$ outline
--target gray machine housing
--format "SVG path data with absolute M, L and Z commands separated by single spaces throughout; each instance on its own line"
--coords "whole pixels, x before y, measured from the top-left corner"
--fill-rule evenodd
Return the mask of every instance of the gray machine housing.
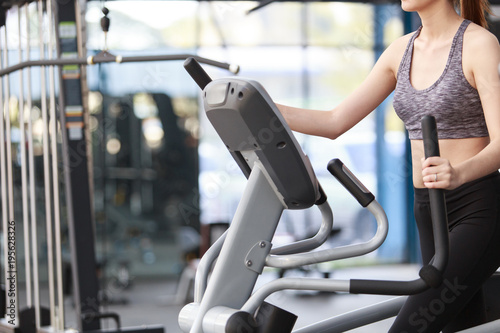
M 309 159 L 303 152 L 276 106 L 263 87 L 257 81 L 234 78 L 225 78 L 211 81 L 205 88 L 203 92 L 204 107 L 208 118 L 247 178 L 249 177 L 255 157 L 260 160 L 277 189 L 288 209 L 302 209 L 310 207 L 318 200 L 320 196 L 318 183 Z

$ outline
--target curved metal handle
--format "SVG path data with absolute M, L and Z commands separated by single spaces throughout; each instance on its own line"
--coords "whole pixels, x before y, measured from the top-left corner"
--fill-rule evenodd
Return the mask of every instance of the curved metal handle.
M 272 249 L 271 252 L 272 255 L 286 255 L 310 251 L 317 248 L 326 242 L 331 233 L 333 226 L 333 214 L 330 206 L 326 200 L 321 204 L 317 205 L 321 213 L 322 217 L 322 223 L 317 233 L 313 237 L 295 242 L 290 244 L 283 245 Z

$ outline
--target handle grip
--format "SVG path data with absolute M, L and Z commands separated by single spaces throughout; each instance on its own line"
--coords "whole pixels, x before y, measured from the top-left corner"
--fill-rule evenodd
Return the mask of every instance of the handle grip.
M 423 137 L 424 149 L 425 158 L 433 156 L 440 156 L 440 152 L 439 147 L 437 130 L 436 121 L 433 116 L 426 115 L 422 118 L 421 123 L 422 133 Z
M 435 247 L 435 255 L 432 262 L 432 266 L 433 266 L 442 272 L 447 265 L 449 254 L 449 246 L 448 223 L 444 190 L 440 189 L 429 189 L 429 196 L 431 211 L 431 216 L 433 224 L 433 228 Z M 425 157 L 440 156 L 436 121 L 434 117 L 427 115 L 422 118 L 421 122 L 424 148 Z
M 188 73 L 198 85 L 202 90 L 209 84 L 212 80 L 208 74 L 206 72 L 201 66 L 198 61 L 197 61 L 192 57 L 190 57 L 186 59 L 184 63 L 184 67 Z
M 374 196 L 354 175 L 339 159 L 332 159 L 328 164 L 327 168 L 332 175 L 357 199 L 361 206 L 365 207 L 369 205 L 375 198 Z

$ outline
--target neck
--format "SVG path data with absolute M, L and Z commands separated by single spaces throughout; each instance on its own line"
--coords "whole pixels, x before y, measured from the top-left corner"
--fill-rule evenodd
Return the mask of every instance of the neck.
M 457 27 L 463 20 L 456 12 L 450 1 L 435 1 L 433 5 L 427 7 L 423 10 L 418 12 L 422 22 L 422 34 L 425 38 L 434 39 L 447 38 L 456 32 Z

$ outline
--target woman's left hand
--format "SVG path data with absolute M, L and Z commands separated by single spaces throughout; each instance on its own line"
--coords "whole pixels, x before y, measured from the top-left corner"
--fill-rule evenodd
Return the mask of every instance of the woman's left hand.
M 423 182 L 426 188 L 434 188 L 445 189 L 449 190 L 454 189 L 461 185 L 459 179 L 458 175 L 456 171 L 447 159 L 440 157 L 430 157 L 426 159 L 422 158 L 422 172 Z

